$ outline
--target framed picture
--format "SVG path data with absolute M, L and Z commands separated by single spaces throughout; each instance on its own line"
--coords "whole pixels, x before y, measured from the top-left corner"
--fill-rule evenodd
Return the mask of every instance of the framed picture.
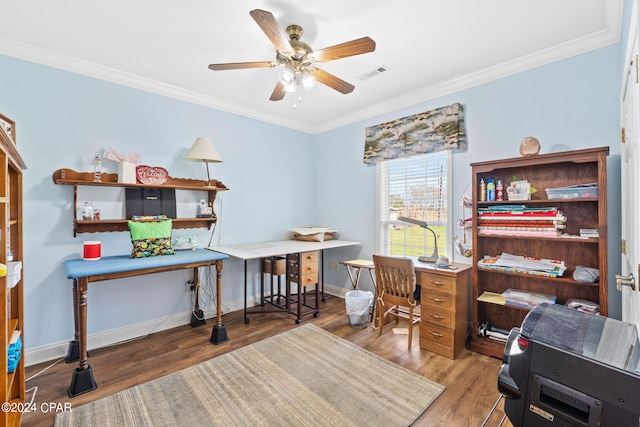
M 0 128 L 2 128 L 13 141 L 15 144 L 16 142 L 16 137 L 15 122 L 11 120 L 7 117 L 2 114 L 0 114 Z

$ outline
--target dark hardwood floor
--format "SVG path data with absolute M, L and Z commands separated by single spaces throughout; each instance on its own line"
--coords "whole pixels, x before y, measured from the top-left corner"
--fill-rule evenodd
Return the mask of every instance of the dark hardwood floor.
M 73 369 L 78 365 L 61 361 L 28 381 L 27 389 L 37 388 L 35 403 L 39 410 L 43 404 L 58 403 L 62 409 L 66 403 L 72 408 L 170 373 L 296 327 L 294 316 L 276 313 L 253 315 L 249 324 L 244 324 L 242 310 L 225 314 L 223 318 L 229 337 L 229 342 L 217 346 L 208 343 L 215 319 L 208 320 L 206 325 L 194 328 L 188 325 L 156 333 L 137 340 L 91 351 L 89 361 L 94 373 L 98 389 L 73 398 L 66 396 Z M 414 425 L 419 426 L 480 426 L 499 396 L 496 386 L 500 360 L 488 357 L 466 350 L 454 361 L 419 348 L 418 325 L 414 330 L 412 348 L 407 350 L 407 335 L 393 335 L 393 324 L 386 325 L 380 338 L 371 326 L 366 329 L 355 329 L 349 326 L 343 298 L 327 295 L 327 301 L 321 304 L 321 311 L 317 319 L 310 316 L 303 318 L 303 324 L 309 322 L 430 379 L 446 386 L 446 390 L 427 410 Z M 24 414 L 22 426 L 53 426 L 55 413 L 39 411 Z M 497 426 L 503 415 L 501 403 L 487 423 L 487 427 Z M 55 361 L 27 367 L 28 379 Z M 32 391 L 27 394 L 27 401 L 32 397 Z M 406 326 L 401 319 L 399 327 Z M 503 425 L 511 426 L 507 419 Z

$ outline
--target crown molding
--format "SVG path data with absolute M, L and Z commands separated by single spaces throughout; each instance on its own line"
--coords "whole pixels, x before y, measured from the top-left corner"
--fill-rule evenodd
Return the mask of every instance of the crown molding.
M 602 31 L 561 44 L 511 61 L 505 62 L 477 72 L 429 86 L 417 89 L 408 94 L 388 99 L 384 102 L 325 123 L 319 126 L 314 127 L 313 132 L 317 134 L 414 105 L 442 96 L 450 94 L 509 76 L 614 44 L 620 42 L 620 35 L 622 15 L 621 1 L 613 0 L 607 1 L 606 27 Z
M 318 125 L 312 125 L 251 109 L 241 105 L 149 79 L 136 75 L 14 41 L 0 37 L 0 53 L 33 62 L 142 90 L 268 123 L 311 134 L 318 134 L 427 101 L 439 97 L 492 81 L 619 42 L 622 17 L 622 2 L 618 0 L 606 0 L 605 30 L 511 61 L 500 64 L 475 73 L 459 77 L 433 85 L 416 89 L 407 94 L 388 99 L 383 102 Z
M 94 63 L 29 45 L 0 37 L 0 53 L 28 61 L 122 85 L 152 93 L 204 106 L 226 112 L 308 133 L 313 133 L 313 128 L 303 123 L 264 113 L 259 111 L 248 109 L 244 106 L 188 90 Z

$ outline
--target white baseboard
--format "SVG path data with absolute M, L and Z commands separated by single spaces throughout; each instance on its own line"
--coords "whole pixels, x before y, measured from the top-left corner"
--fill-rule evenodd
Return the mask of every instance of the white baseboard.
M 165 317 L 92 334 L 87 337 L 87 346 L 88 350 L 105 347 L 131 340 L 139 339 L 153 333 L 189 324 L 191 320 L 191 311 L 175 314 Z M 69 341 L 65 341 L 26 350 L 24 355 L 25 359 L 25 365 L 29 366 L 66 357 Z M 239 300 L 229 302 L 223 301 L 223 314 L 230 312 L 244 309 L 244 302 Z M 325 293 L 336 296 L 343 297 L 348 290 L 331 285 L 325 283 Z M 216 307 L 200 307 L 204 312 L 206 319 L 214 318 L 216 314 Z M 255 305 L 259 300 L 256 295 L 248 304 Z

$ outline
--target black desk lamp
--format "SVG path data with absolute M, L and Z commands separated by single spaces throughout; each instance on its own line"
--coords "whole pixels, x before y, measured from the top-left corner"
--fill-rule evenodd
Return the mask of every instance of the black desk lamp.
M 435 233 L 428 225 L 425 221 L 415 219 L 403 216 L 398 216 L 398 220 L 416 225 L 428 230 L 433 234 L 434 238 L 434 244 L 435 244 L 433 253 L 429 256 L 423 255 L 418 257 L 418 261 L 432 263 L 436 263 L 440 257 L 438 253 L 438 244 L 437 237 Z

